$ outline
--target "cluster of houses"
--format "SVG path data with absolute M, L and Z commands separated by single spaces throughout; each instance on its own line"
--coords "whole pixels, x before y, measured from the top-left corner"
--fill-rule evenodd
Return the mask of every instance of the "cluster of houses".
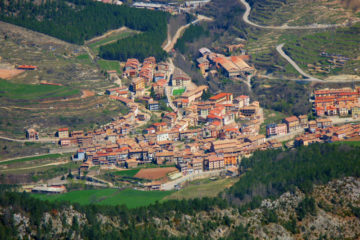
M 358 118 L 360 115 L 360 104 L 359 100 L 360 96 L 360 87 L 356 87 L 355 89 L 350 88 L 330 89 L 324 89 L 318 90 L 314 92 L 314 110 L 317 116 L 321 117 L 326 115 L 329 116 L 333 116 L 337 115 L 342 116 L 347 116 L 351 115 L 354 118 Z
M 226 57 L 225 55 L 213 52 L 207 48 L 200 48 L 199 52 L 201 56 L 197 60 L 196 58 L 197 65 L 203 75 L 205 75 L 209 72 L 213 71 L 217 72 L 218 70 L 227 77 L 232 78 L 237 77 L 246 78 L 246 75 L 253 73 L 255 69 L 248 65 L 247 61 L 250 59 L 249 55 L 245 55 L 233 56 Z M 233 51 L 237 46 L 229 46 L 229 50 Z
M 307 132 L 296 138 L 295 137 L 294 145 L 297 146 L 303 145 L 307 146 L 307 145 L 315 143 L 334 142 L 352 138 L 358 138 L 360 133 L 360 124 L 347 124 L 339 126 L 332 126 L 331 122 L 328 119 L 326 123 L 322 125 L 324 127 L 319 127 L 320 125 L 311 127 L 312 131 L 311 132 Z
M 140 164 L 153 163 L 161 165 L 174 163 L 183 175 L 227 168 L 237 165 L 243 156 L 247 156 L 258 149 L 263 150 L 273 148 L 282 148 L 281 144 L 275 141 L 266 141 L 265 135 L 259 134 L 262 117 L 258 101 L 251 102 L 249 96 L 242 95 L 234 98 L 232 93 L 220 93 L 205 101 L 201 101 L 201 96 L 208 87 L 200 86 L 195 89 L 185 92 L 179 99 L 186 99 L 188 104 L 181 106 L 183 111 L 180 115 L 173 112 L 168 112 L 164 114 L 160 122 L 153 123 L 140 134 L 135 132 L 134 121 L 141 112 L 136 110 L 134 106 L 130 113 L 94 131 L 87 132 L 79 131 L 70 131 L 66 128 L 58 129 L 58 135 L 61 146 L 79 146 L 78 152 L 73 156 L 73 160 L 83 162 L 80 168 L 85 169 L 95 165 L 106 167 L 135 168 Z M 238 124 L 237 119 L 248 120 Z
M 184 12 L 188 12 L 192 10 L 200 7 L 205 5 L 211 1 L 209 0 L 199 0 L 197 1 L 183 1 L 164 3 L 153 2 L 149 1 L 143 2 L 135 2 L 132 6 L 136 8 L 143 8 L 153 10 L 157 10 L 164 11 L 168 12 L 172 14 L 176 14 Z

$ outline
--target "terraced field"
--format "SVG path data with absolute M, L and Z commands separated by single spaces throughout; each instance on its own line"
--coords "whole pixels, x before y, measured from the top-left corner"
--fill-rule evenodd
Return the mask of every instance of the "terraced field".
M 360 75 L 360 23 L 348 28 L 340 28 L 334 31 L 330 31 L 306 35 L 298 39 L 291 40 L 286 43 L 284 49 L 289 56 L 300 66 L 304 69 L 312 72 L 313 75 L 324 76 L 322 77 L 341 74 L 347 74 Z M 341 58 L 347 59 L 343 63 Z M 318 71 L 313 70 L 317 67 Z M 337 63 L 334 63 L 334 58 Z
M 308 1 L 304 0 L 248 0 L 248 2 L 252 7 L 252 11 L 249 19 L 257 23 L 269 26 L 277 26 L 285 24 L 292 26 L 297 26 L 310 25 L 315 23 L 320 24 L 331 24 L 347 22 L 347 19 L 351 19 L 354 21 L 359 20 L 359 16 L 350 9 L 345 9 L 338 1 L 334 0 L 325 1 L 321 0 Z

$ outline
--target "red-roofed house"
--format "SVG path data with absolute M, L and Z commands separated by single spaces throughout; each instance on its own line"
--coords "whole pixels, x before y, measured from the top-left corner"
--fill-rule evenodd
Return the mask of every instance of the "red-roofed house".
M 232 103 L 233 99 L 233 94 L 231 93 L 220 93 L 216 95 L 209 98 L 209 101 L 217 103 L 221 103 L 225 104 L 228 103 Z
M 57 134 L 59 138 L 68 138 L 69 136 L 69 129 L 67 128 L 60 128 L 59 130 L 58 128 L 58 132 Z

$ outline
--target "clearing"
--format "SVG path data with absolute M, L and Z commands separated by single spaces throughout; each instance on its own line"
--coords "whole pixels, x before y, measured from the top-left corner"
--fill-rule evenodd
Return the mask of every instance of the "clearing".
M 24 72 L 24 70 L 14 69 L 0 69 L 0 79 L 11 79 Z
M 88 41 L 86 41 L 85 45 L 87 45 L 96 55 L 99 53 L 99 49 L 101 46 L 109 44 L 117 41 L 121 39 L 126 38 L 138 33 L 138 31 L 135 31 L 124 27 L 118 29 L 110 31 L 102 35 L 103 36 L 96 37 Z
M 156 202 L 162 199 L 173 192 L 169 191 L 142 191 L 130 189 L 123 190 L 113 189 L 101 189 L 99 190 L 86 190 L 74 191 L 63 194 L 56 195 L 34 194 L 33 193 L 33 197 L 43 200 L 56 201 L 69 201 L 72 203 L 78 203 L 84 205 L 88 204 L 111 205 L 125 205 L 129 208 L 134 208 L 143 206 L 147 206 Z
M 168 196 L 164 198 L 164 200 L 168 200 L 177 199 L 175 200 L 190 199 L 208 197 L 216 197 L 220 192 L 224 191 L 224 189 L 231 187 L 231 186 L 240 179 L 236 178 L 221 178 L 223 179 L 214 180 L 206 179 L 196 180 L 188 183 L 188 186 L 187 186 L 179 191 L 175 192 Z
M 0 97 L 3 98 L 22 100 L 36 100 L 52 98 L 59 98 L 72 96 L 77 95 L 81 95 L 79 90 L 63 86 L 45 85 L 37 84 L 39 85 L 27 84 L 19 84 L 0 79 Z

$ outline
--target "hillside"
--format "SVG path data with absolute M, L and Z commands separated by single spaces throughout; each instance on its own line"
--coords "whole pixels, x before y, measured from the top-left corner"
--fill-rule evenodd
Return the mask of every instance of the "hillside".
M 343 178 L 324 185 L 317 185 L 309 196 L 299 191 L 283 193 L 277 200 L 266 199 L 262 202 L 260 207 L 240 213 L 237 208 L 220 205 L 204 205 L 205 201 L 173 202 L 152 207 L 127 210 L 122 207 L 82 207 L 78 205 L 71 206 L 66 203 L 50 204 L 31 199 L 25 194 L 1 194 L 0 220 L 0 239 L 14 239 L 18 236 L 27 237 L 25 236 L 62 239 L 68 238 L 103 239 L 113 238 L 130 239 L 255 239 L 272 239 L 276 238 L 289 239 L 356 239 L 360 234 L 360 206 L 359 202 L 360 178 Z M 11 204 L 12 208 L 6 208 Z
M 296 39 L 291 39 L 285 46 L 285 50 L 303 69 L 307 69 L 308 72 L 316 76 L 326 77 L 334 75 L 346 74 L 359 75 L 360 73 L 360 49 L 359 45 L 360 39 L 360 22 L 350 27 L 337 29 L 319 33 L 309 34 Z
M 136 35 L 127 40 L 123 39 L 108 45 L 101 49 L 100 55 L 105 58 L 122 60 L 128 56 L 136 57 L 140 54 L 145 55 L 153 55 L 160 59 L 165 55 L 160 46 L 166 38 L 167 24 L 166 26 L 168 14 L 162 12 L 131 8 L 127 6 L 119 6 L 88 0 L 69 0 L 65 1 L 42 1 L 39 5 L 31 1 L 17 1 L 1 2 L 2 6 L 0 9 L 0 20 L 17 25 L 55 37 L 71 43 L 82 44 L 93 37 L 101 35 L 109 30 L 119 28 L 125 26 L 131 29 L 143 32 L 142 34 Z M 143 48 L 139 47 L 135 48 L 131 44 L 143 45 Z M 125 56 L 118 54 L 126 54 Z
M 128 209 L 124 206 L 88 205 L 89 201 L 97 200 L 114 205 L 116 189 L 108 191 L 109 199 L 98 198 L 101 191 L 89 190 L 88 193 L 93 196 L 85 200 L 86 195 L 79 195 L 76 191 L 68 194 L 77 195 L 78 200 L 71 198 L 70 201 L 77 201 L 83 204 L 55 201 L 56 202 L 41 201 L 26 193 L 16 193 L 12 187 L 3 185 L 0 190 L 0 236 L 9 239 L 20 237 L 52 238 L 61 239 L 69 238 L 102 239 L 114 238 L 129 239 L 208 239 L 272 239 L 276 237 L 287 239 L 328 239 L 343 238 L 354 239 L 360 236 L 360 195 L 359 148 L 348 145 L 315 145 L 291 151 L 269 151 L 256 153 L 253 157 L 244 160 L 240 168 L 246 172 L 231 189 L 222 194 L 227 200 L 219 197 L 187 200 L 169 200 L 144 207 Z M 62 200 L 66 200 L 65 194 Z M 51 197 L 40 197 L 46 199 Z
M 0 54 L 1 58 L 0 65 L 0 75 L 5 71 L 17 71 L 15 66 L 24 64 L 37 66 L 37 70 L 27 71 L 20 71 L 17 75 L 1 80 L 0 103 L 0 136 L 14 136 L 24 138 L 24 129 L 32 127 L 38 128 L 43 135 L 54 131 L 60 127 L 67 126 L 81 129 L 94 127 L 97 123 L 102 124 L 109 121 L 120 112 L 126 112 L 126 108 L 109 100 L 104 96 L 99 96 L 95 94 L 117 85 L 105 78 L 102 68 L 97 62 L 93 61 L 83 47 L 65 42 L 49 36 L 0 21 Z M 61 85 L 45 85 L 41 83 L 52 83 Z
M 339 5 L 339 1 L 333 0 L 328 1 L 318 0 L 313 1 L 301 0 L 248 0 L 248 3 L 252 6 L 252 11 L 250 15 L 251 20 L 257 23 L 270 26 L 284 25 L 295 26 L 310 25 L 314 23 L 323 24 L 330 24 L 339 23 L 337 24 L 347 23 L 350 21 L 359 21 L 359 15 L 357 14 L 358 8 L 354 1 L 341 1 L 344 3 Z

